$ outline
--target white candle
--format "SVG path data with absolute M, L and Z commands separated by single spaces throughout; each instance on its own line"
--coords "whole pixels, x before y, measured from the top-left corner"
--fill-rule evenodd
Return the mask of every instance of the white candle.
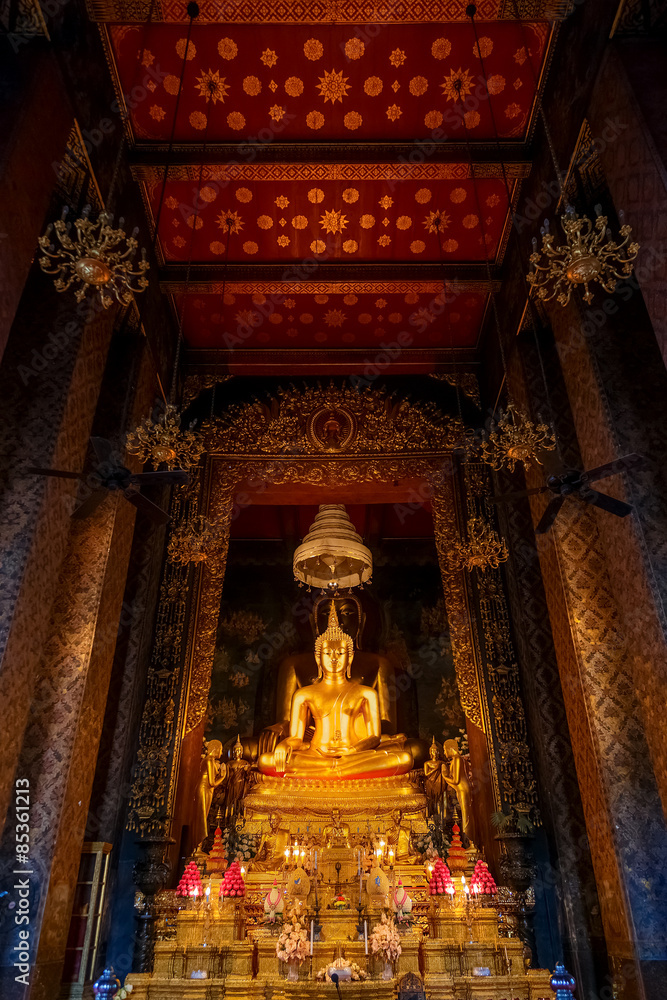
M 311 920 L 310 946 L 310 952 L 311 958 L 313 955 L 314 930 L 314 922 L 315 921 Z
M 368 955 L 368 943 L 367 926 L 367 922 L 365 919 L 364 924 L 364 932 L 365 950 L 365 954 Z

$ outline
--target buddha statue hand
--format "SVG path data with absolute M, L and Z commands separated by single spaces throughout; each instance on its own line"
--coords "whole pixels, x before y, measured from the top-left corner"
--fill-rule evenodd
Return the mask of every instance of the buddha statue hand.
M 292 756 L 293 750 L 309 750 L 310 744 L 303 743 L 299 737 L 287 737 L 276 746 L 273 755 L 275 769 L 277 774 L 284 774 Z
M 267 753 L 273 753 L 281 740 L 285 739 L 289 732 L 289 719 L 283 722 L 279 722 L 263 729 L 259 737 L 258 756 Z

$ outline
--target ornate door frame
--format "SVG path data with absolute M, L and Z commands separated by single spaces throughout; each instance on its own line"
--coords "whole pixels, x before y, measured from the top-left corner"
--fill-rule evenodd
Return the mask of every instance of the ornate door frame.
M 192 571 L 190 610 L 186 613 L 188 572 L 170 562 L 165 564 L 156 636 L 127 826 L 145 836 L 164 831 L 163 817 L 173 814 L 183 744 L 203 723 L 210 684 L 230 531 L 239 487 L 245 483 L 306 484 L 330 488 L 345 484 L 394 482 L 407 479 L 423 484 L 414 503 L 431 501 L 435 537 L 461 704 L 467 718 L 486 735 L 494 803 L 497 809 L 509 797 L 498 776 L 497 763 L 502 757 L 490 718 L 484 636 L 480 637 L 472 583 L 455 560 L 455 546 L 461 535 L 463 482 L 454 455 L 464 430 L 459 420 L 442 414 L 433 404 L 410 403 L 370 388 L 362 391 L 333 385 L 281 390 L 270 401 L 236 404 L 204 426 L 206 457 L 202 475 L 188 489 L 188 496 L 175 494 L 173 527 L 201 512 L 224 527 L 224 539 L 215 557 Z M 323 436 L 322 414 L 340 424 L 336 441 Z M 166 725 L 156 725 L 161 715 Z

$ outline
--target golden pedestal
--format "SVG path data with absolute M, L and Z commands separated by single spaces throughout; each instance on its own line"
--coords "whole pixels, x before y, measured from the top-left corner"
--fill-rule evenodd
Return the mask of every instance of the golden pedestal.
M 319 828 L 320 833 L 331 820 L 332 812 L 336 809 L 353 830 L 355 821 L 362 820 L 364 830 L 367 819 L 387 815 L 398 809 L 405 814 L 423 813 L 427 799 L 407 775 L 369 779 L 322 780 L 311 778 L 281 778 L 260 774 L 250 793 L 244 798 L 245 812 L 265 817 L 275 812 L 300 818 L 302 830 L 308 824 L 313 832 Z

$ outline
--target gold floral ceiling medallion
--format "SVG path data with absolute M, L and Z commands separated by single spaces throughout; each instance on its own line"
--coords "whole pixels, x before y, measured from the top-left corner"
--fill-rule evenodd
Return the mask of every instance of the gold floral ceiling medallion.
M 535 424 L 510 401 L 504 411 L 500 410 L 498 421 L 492 423 L 489 431 L 482 432 L 482 439 L 478 446 L 481 459 L 497 471 L 506 467 L 511 472 L 519 461 L 525 466 L 541 464 L 538 455 L 541 450 L 552 451 L 556 446 L 555 438 L 550 426 L 541 422 Z
M 119 228 L 113 229 L 113 216 L 105 211 L 100 212 L 96 222 L 89 219 L 91 206 L 87 205 L 74 223 L 76 239 L 70 235 L 72 224 L 66 220 L 69 209 L 64 206 L 61 219 L 48 226 L 46 233 L 37 240 L 44 255 L 38 259 L 44 273 L 55 275 L 54 286 L 58 292 L 65 292 L 74 284 L 76 301 L 81 302 L 90 290 L 98 295 L 103 308 L 108 308 L 115 302 L 128 306 L 135 294 L 143 291 L 148 285 L 148 279 L 144 276 L 151 266 L 146 259 L 146 251 L 142 248 L 142 258 L 133 271 L 133 262 L 138 246 L 137 238 L 138 226 L 128 238 L 123 228 L 124 219 L 119 219 Z M 57 234 L 60 246 L 56 247 L 50 240 L 53 229 Z
M 201 515 L 191 521 L 177 526 L 172 530 L 168 546 L 168 556 L 171 561 L 182 565 L 197 564 L 204 562 L 211 562 L 225 543 L 228 530 L 223 523 L 216 521 L 210 521 Z
M 146 418 L 127 436 L 126 446 L 129 453 L 138 456 L 142 462 L 150 462 L 155 469 L 162 464 L 168 469 L 188 469 L 197 465 L 204 450 L 204 444 L 200 435 L 191 429 L 181 430 L 181 416 L 177 408 L 172 404 L 167 404 L 166 409 L 155 418 L 151 417 Z
M 470 518 L 467 523 L 467 542 L 459 541 L 456 545 L 456 552 L 460 568 L 465 569 L 470 572 L 476 569 L 484 571 L 490 568 L 495 569 L 502 563 L 507 561 L 509 554 L 505 540 L 480 516 L 476 515 Z
M 601 214 L 601 206 L 595 205 L 597 218 L 594 223 L 586 216 L 578 216 L 570 204 L 560 220 L 567 242 L 561 246 L 554 245 L 554 236 L 550 233 L 548 219 L 541 228 L 542 246 L 538 251 L 537 239 L 533 237 L 533 250 L 530 259 L 533 270 L 525 276 L 541 301 L 549 301 L 555 297 L 560 306 L 566 306 L 575 287 L 584 285 L 584 301 L 589 304 L 593 301 L 593 295 L 588 286 L 595 281 L 607 292 L 614 293 L 618 281 L 631 275 L 640 244 L 631 241 L 632 228 L 624 223 L 622 210 L 618 212 L 621 223 L 620 235 L 624 240 L 618 244 L 612 240 L 607 217 Z

